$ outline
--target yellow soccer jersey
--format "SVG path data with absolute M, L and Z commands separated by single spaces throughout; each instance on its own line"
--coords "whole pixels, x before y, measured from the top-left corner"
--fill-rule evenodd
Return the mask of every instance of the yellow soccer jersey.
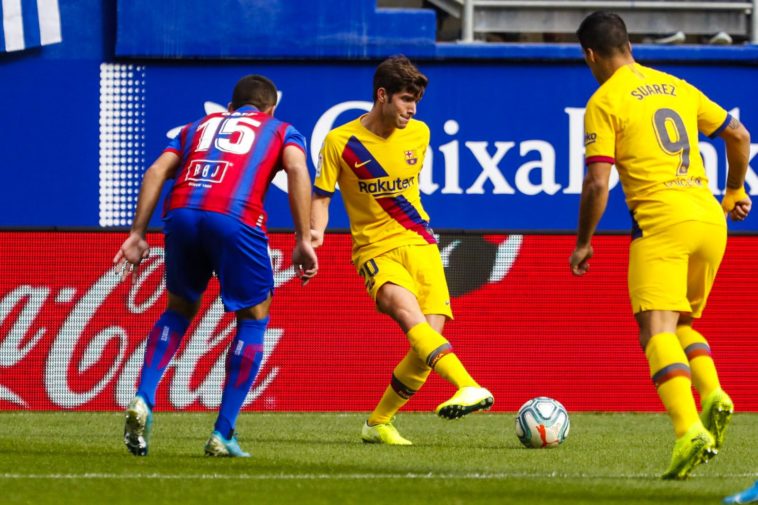
M 363 258 L 369 258 L 403 245 L 437 243 L 429 225 L 429 218 L 421 205 L 419 185 L 419 178 L 430 136 L 428 126 L 421 121 L 411 120 L 404 129 L 396 129 L 386 140 L 365 129 L 359 118 L 331 131 L 324 141 L 314 184 L 314 193 L 332 196 L 338 183 L 350 222 L 353 244 L 353 261 Z
M 646 234 L 662 227 L 683 221 L 724 222 L 723 212 L 708 187 L 708 181 L 698 146 L 698 130 L 713 138 L 725 128 L 731 119 L 725 110 L 710 100 L 699 90 L 685 81 L 665 73 L 635 63 L 621 67 L 595 92 L 588 102 L 585 117 L 585 131 L 586 163 L 599 162 L 615 163 L 626 198 L 626 202 L 635 219 L 635 232 Z

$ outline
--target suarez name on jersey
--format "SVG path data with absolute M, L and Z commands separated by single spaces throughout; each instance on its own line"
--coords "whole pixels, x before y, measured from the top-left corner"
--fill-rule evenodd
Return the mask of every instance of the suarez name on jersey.
M 615 163 L 628 205 L 635 221 L 634 225 L 644 232 L 690 220 L 717 223 L 723 221 L 723 214 L 708 185 L 708 179 L 698 146 L 698 132 L 714 138 L 726 127 L 730 119 L 728 113 L 689 83 L 673 76 L 635 63 L 621 67 L 595 92 L 588 102 L 585 115 L 585 133 L 586 163 L 600 162 Z

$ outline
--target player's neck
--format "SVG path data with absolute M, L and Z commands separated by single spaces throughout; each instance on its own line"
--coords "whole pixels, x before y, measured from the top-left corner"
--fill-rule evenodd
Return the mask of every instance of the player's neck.
M 618 54 L 604 60 L 602 62 L 599 66 L 597 74 L 598 81 L 602 84 L 613 76 L 619 68 L 636 63 L 631 54 L 625 54 Z
M 372 133 L 382 138 L 386 139 L 395 131 L 395 124 L 386 124 L 380 110 L 374 107 L 366 114 L 360 118 L 362 126 Z

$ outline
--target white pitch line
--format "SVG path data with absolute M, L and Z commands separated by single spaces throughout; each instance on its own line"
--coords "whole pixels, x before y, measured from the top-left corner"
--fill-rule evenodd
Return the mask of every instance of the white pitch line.
M 546 474 L 524 473 L 516 472 L 512 473 L 478 473 L 460 474 L 428 473 L 424 474 L 410 473 L 378 474 L 369 473 L 339 474 L 171 474 L 149 473 L 132 474 L 104 473 L 32 474 L 10 473 L 0 474 L 0 479 L 19 480 L 109 480 L 132 479 L 165 480 L 256 480 L 260 481 L 273 480 L 374 480 L 398 479 L 423 480 L 490 480 L 523 479 L 600 479 L 604 480 L 617 479 L 640 479 L 659 478 L 659 474 L 649 474 L 643 473 L 633 474 L 601 475 L 581 473 L 559 473 L 555 472 Z M 710 479 L 758 477 L 758 473 L 749 473 L 702 475 L 697 477 Z

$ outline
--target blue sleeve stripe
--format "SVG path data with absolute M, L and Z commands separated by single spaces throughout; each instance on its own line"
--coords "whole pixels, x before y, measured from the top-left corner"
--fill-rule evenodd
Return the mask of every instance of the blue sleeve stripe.
M 733 119 L 731 115 L 727 113 L 726 119 L 724 121 L 719 128 L 718 128 L 711 134 L 707 136 L 712 139 L 713 139 L 720 135 L 723 131 L 728 125 L 731 121 Z
M 331 196 L 335 193 L 332 191 L 327 191 L 317 187 L 318 186 L 313 186 L 313 192 L 318 195 L 321 196 Z

